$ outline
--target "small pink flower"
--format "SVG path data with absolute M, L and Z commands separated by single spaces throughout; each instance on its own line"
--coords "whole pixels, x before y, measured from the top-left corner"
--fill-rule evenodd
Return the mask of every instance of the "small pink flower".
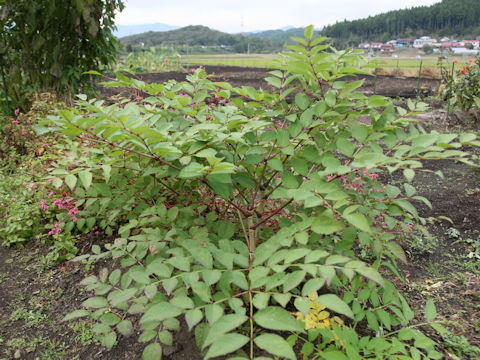
M 49 207 L 48 206 L 47 204 L 46 206 L 46 202 L 45 200 L 41 200 L 41 204 L 40 207 L 43 211 L 47 211 Z
M 21 133 L 22 135 L 26 135 L 28 133 L 25 131 L 26 130 L 22 128 Z
M 19 108 L 16 108 L 14 111 L 15 116 L 19 116 L 20 110 Z
M 18 120 L 14 120 L 13 119 L 12 124 L 17 124 L 20 122 Z

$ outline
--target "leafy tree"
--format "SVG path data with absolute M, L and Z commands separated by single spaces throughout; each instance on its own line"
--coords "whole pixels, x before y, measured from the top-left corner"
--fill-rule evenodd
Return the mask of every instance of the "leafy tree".
M 422 47 L 423 52 L 428 55 L 433 53 L 433 49 L 434 50 L 433 46 L 426 44 Z
M 123 0 L 83 0 L 69 1 L 47 0 L 0 0 L 0 25 L 2 36 L 0 47 L 0 53 L 6 65 L 7 77 L 11 91 L 12 100 L 17 106 L 24 107 L 28 106 L 28 97 L 32 92 L 53 90 L 64 94 L 72 92 L 89 83 L 89 77 L 82 74 L 89 70 L 95 70 L 115 60 L 118 43 L 113 34 L 115 11 L 124 9 Z

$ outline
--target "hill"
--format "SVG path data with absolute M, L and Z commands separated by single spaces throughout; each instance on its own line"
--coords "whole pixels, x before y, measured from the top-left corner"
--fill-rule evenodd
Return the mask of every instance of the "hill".
M 116 37 L 120 38 L 136 34 L 144 33 L 149 31 L 160 32 L 178 29 L 180 26 L 175 26 L 162 23 L 154 23 L 152 24 L 126 25 L 117 25 L 117 30 L 113 33 Z
M 434 37 L 440 37 L 444 36 L 462 38 L 475 38 L 480 35 L 480 0 L 444 0 L 434 5 L 415 7 L 408 9 L 392 11 L 364 19 L 359 20 L 338 22 L 323 29 L 321 34 L 332 38 L 335 46 L 340 47 L 355 45 L 363 41 L 386 41 L 400 37 L 417 37 L 427 35 Z
M 282 51 L 284 41 L 275 39 L 268 39 L 237 34 L 230 34 L 208 28 L 208 27 L 198 25 L 194 26 L 189 26 L 174 30 L 162 32 L 150 32 L 124 37 L 120 39 L 121 43 L 128 48 L 149 47 L 153 46 L 167 48 L 174 48 L 180 52 L 188 52 L 192 53 L 201 52 L 223 52 L 228 51 L 240 53 L 245 53 L 249 50 L 253 53 L 272 53 Z

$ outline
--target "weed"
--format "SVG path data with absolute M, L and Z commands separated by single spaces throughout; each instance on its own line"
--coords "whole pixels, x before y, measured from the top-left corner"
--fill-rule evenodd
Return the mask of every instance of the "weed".
M 463 336 L 459 336 L 455 335 L 450 332 L 441 335 L 446 346 L 452 350 L 456 355 L 462 359 L 477 359 L 480 355 L 480 349 L 476 346 L 469 344 L 468 340 Z
M 69 325 L 72 330 L 75 334 L 75 340 L 79 342 L 83 345 L 88 345 L 98 343 L 96 339 L 96 335 L 93 331 L 92 328 L 94 324 L 90 321 L 83 320 L 79 320 Z

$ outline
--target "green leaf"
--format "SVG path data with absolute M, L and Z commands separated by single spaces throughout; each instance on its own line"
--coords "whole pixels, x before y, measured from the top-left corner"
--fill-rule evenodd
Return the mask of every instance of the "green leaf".
M 403 173 L 408 182 L 411 182 L 413 179 L 415 175 L 415 171 L 409 168 L 408 168 L 404 170 Z
M 163 344 L 170 346 L 173 344 L 173 338 L 171 332 L 170 332 L 166 330 L 162 330 L 164 331 L 160 331 L 158 335 L 159 341 Z
M 68 321 L 86 316 L 90 315 L 89 311 L 82 309 L 79 310 L 76 310 L 67 314 L 62 320 L 63 321 Z
M 112 331 L 111 331 L 103 337 L 103 341 L 102 341 L 105 347 L 109 350 L 111 350 L 115 344 L 117 339 L 117 337 L 116 332 Z
M 304 279 L 306 275 L 306 271 L 304 271 L 298 270 L 286 275 L 285 278 L 283 285 L 283 292 L 285 293 L 297 287 Z
M 72 174 L 68 174 L 65 178 L 65 182 L 70 189 L 72 192 L 77 182 L 77 178 L 76 176 Z
M 187 324 L 190 330 L 196 325 L 200 322 L 203 317 L 203 315 L 202 311 L 198 309 L 194 309 L 186 312 L 185 316 Z
M 348 213 L 350 214 L 346 214 L 342 215 L 344 219 L 348 221 L 351 224 L 360 230 L 366 232 L 371 232 L 371 230 L 367 219 L 363 214 L 357 213 Z
M 268 159 L 267 163 L 271 168 L 277 171 L 283 171 L 283 164 L 281 160 L 277 158 L 274 158 L 269 160 Z
M 121 334 L 126 337 L 129 337 L 133 332 L 133 326 L 130 320 L 123 320 L 117 324 L 117 329 L 119 332 Z
M 302 294 L 303 296 L 307 296 L 318 290 L 323 287 L 325 283 L 325 279 L 314 278 L 307 281 L 304 285 L 302 289 Z
M 284 339 L 278 335 L 274 334 L 262 334 L 254 339 L 254 343 L 260 348 L 274 355 L 292 360 L 296 360 L 297 358 L 291 346 L 287 343 L 285 339 Z
M 150 344 L 144 349 L 142 357 L 142 360 L 161 360 L 162 356 L 162 348 L 160 344 L 155 342 Z
M 206 283 L 202 282 L 197 282 L 193 284 L 192 285 L 192 290 L 201 300 L 206 302 L 210 301 L 211 295 L 211 290 L 210 288 Z
M 290 139 L 290 135 L 288 131 L 286 130 L 279 130 L 276 137 L 277 139 L 277 145 L 280 147 L 284 147 L 289 144 Z
M 335 220 L 331 217 L 322 215 L 316 217 L 311 227 L 312 231 L 318 234 L 328 235 L 342 230 L 344 229 L 344 225 L 342 223 Z
M 178 176 L 180 178 L 191 178 L 203 176 L 203 171 L 205 167 L 195 162 L 192 162 L 181 170 Z
M 173 305 L 166 302 L 161 302 L 154 305 L 147 310 L 140 320 L 140 324 L 144 324 L 149 322 L 162 321 L 169 318 L 175 317 L 181 314 L 183 310 Z
M 306 39 L 311 40 L 313 36 L 314 32 L 314 26 L 312 25 L 308 25 L 304 30 L 304 35 Z
M 207 359 L 231 353 L 237 350 L 246 344 L 250 340 L 247 336 L 235 333 L 227 334 L 222 336 L 213 343 L 206 355 L 204 359 Z
M 82 183 L 82 184 L 87 191 L 90 186 L 91 185 L 93 176 L 92 175 L 89 171 L 85 170 L 78 173 L 78 176 Z
M 230 314 L 222 317 L 213 324 L 210 329 L 206 337 L 202 346 L 202 349 L 217 341 L 220 337 L 232 330 L 236 329 L 246 321 L 248 320 L 248 316 L 237 314 Z
M 368 279 L 373 281 L 377 283 L 382 286 L 384 286 L 384 281 L 382 277 L 378 272 L 377 270 L 369 266 L 364 266 L 360 267 L 354 268 L 355 271 Z
M 432 299 L 428 299 L 425 306 L 425 317 L 428 321 L 432 321 L 433 320 L 437 317 L 437 313 L 435 305 Z
M 345 302 L 336 295 L 332 294 L 325 294 L 318 297 L 316 301 L 323 305 L 329 309 L 338 313 L 346 316 L 352 319 L 354 318 L 353 312 Z
M 254 319 L 257 324 L 267 329 L 284 331 L 288 331 L 303 332 L 304 330 L 302 325 L 286 310 L 280 307 L 271 306 L 264 309 L 260 310 L 254 315 Z
M 119 269 L 115 269 L 117 270 L 112 271 L 109 276 L 109 282 L 114 286 L 120 281 L 121 275 L 121 270 Z
M 115 291 L 109 294 L 108 298 L 112 307 L 116 307 L 121 304 L 127 301 L 133 297 L 137 291 L 137 289 L 135 288 L 127 288 L 129 289 Z
M 108 307 L 109 305 L 107 299 L 104 297 L 93 297 L 86 300 L 81 305 L 87 308 L 101 308 Z
M 270 295 L 266 293 L 258 293 L 254 295 L 253 300 L 253 304 L 258 310 L 263 309 L 267 307 L 270 297 Z
M 132 279 L 141 284 L 149 284 L 152 280 L 148 275 L 145 270 L 134 270 L 129 272 L 129 275 Z
M 302 110 L 303 110 L 307 109 L 310 104 L 310 101 L 307 95 L 303 93 L 299 92 L 295 97 L 295 102 L 298 107 Z

